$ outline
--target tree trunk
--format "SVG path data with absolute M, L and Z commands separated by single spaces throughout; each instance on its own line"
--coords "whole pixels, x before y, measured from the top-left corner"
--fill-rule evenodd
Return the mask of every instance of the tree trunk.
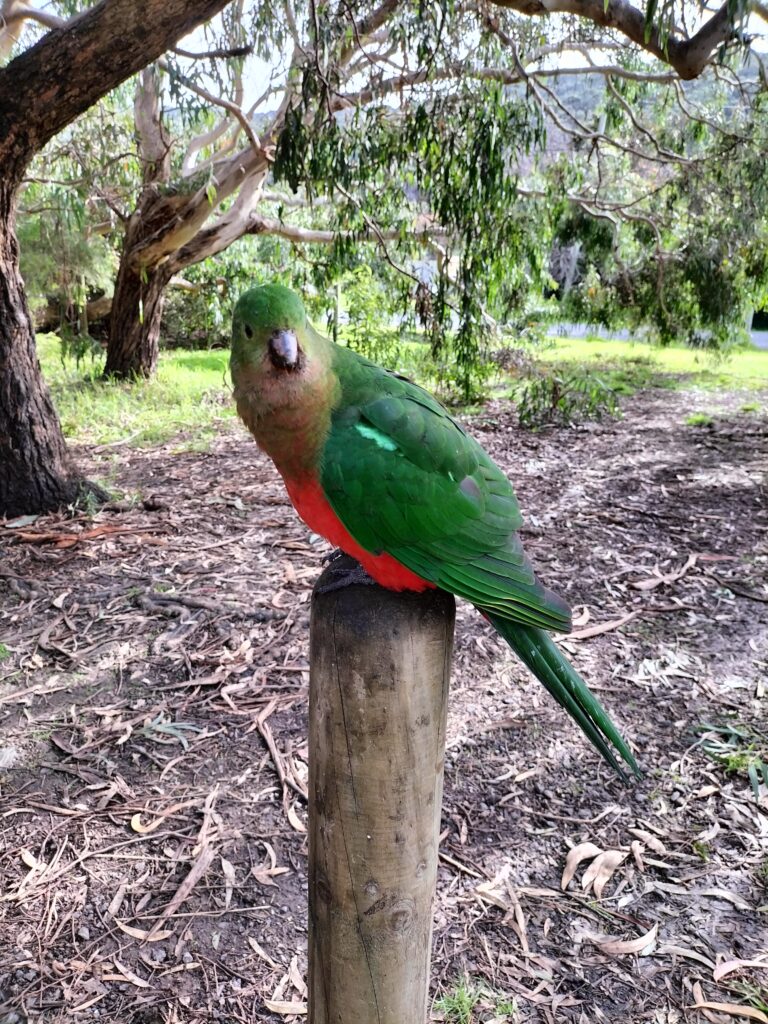
M 13 192 L 0 179 L 0 468 L 0 514 L 8 517 L 55 508 L 72 502 L 78 495 L 82 482 L 71 463 L 57 416 L 47 387 L 41 375 L 35 348 L 33 329 L 18 265 L 18 246 L 15 233 Z
M 161 320 L 165 299 L 165 290 L 173 273 L 165 265 L 147 268 L 143 273 L 132 264 L 132 232 L 129 226 L 118 273 L 112 305 L 105 375 L 123 379 L 150 378 L 157 367 Z

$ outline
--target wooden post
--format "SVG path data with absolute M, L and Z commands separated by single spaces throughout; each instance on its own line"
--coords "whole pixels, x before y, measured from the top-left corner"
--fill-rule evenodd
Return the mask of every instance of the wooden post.
M 433 589 L 422 594 L 391 592 L 375 585 L 355 585 L 312 596 L 309 746 L 309 1024 L 425 1024 L 429 986 L 433 895 L 435 890 L 442 795 L 446 713 L 455 608 L 453 596 Z M 345 557 L 326 570 L 317 585 L 334 582 L 333 570 L 357 564 Z

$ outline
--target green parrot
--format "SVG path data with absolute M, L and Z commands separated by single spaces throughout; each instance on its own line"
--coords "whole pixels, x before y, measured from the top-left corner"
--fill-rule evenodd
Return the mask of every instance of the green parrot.
M 237 411 L 263 451 L 274 461 L 297 513 L 311 529 L 354 558 L 371 578 L 388 589 L 421 591 L 438 586 L 472 602 L 584 732 L 609 764 L 627 780 L 613 747 L 639 778 L 640 772 L 630 749 L 596 698 L 551 639 L 547 631 L 569 632 L 571 624 L 570 608 L 537 580 L 516 532 L 523 522 L 511 483 L 483 449 L 430 394 L 412 382 L 321 336 L 309 324 L 301 298 L 283 286 L 267 285 L 244 292 L 234 308 L 231 365 Z

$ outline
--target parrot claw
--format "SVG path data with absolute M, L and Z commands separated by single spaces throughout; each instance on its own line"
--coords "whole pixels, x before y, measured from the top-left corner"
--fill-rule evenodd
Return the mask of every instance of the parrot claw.
M 353 567 L 325 570 L 337 578 L 327 583 L 315 585 L 315 593 L 324 594 L 345 588 L 352 585 L 376 585 L 376 581 L 355 561 Z M 335 561 L 339 555 L 345 555 L 345 552 L 337 552 L 330 557 L 329 561 Z
M 323 556 L 321 564 L 326 567 L 345 555 L 345 552 L 339 548 L 338 548 Z

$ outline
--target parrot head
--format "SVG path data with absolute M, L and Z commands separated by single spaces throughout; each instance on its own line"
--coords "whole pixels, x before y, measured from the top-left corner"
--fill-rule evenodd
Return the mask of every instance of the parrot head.
M 233 378 L 243 375 L 270 375 L 293 374 L 301 371 L 306 359 L 307 341 L 306 335 L 307 319 L 303 304 L 296 294 L 279 285 L 268 285 L 248 290 L 240 297 L 234 309 L 231 357 Z
M 250 289 L 240 297 L 234 308 L 230 365 L 236 403 L 240 416 L 262 445 L 267 443 L 266 436 L 268 432 L 284 431 L 283 444 L 288 436 L 298 437 L 319 408 L 329 404 L 336 388 L 331 378 L 329 342 L 314 331 L 308 321 L 302 301 L 295 293 L 280 285 L 271 284 Z

